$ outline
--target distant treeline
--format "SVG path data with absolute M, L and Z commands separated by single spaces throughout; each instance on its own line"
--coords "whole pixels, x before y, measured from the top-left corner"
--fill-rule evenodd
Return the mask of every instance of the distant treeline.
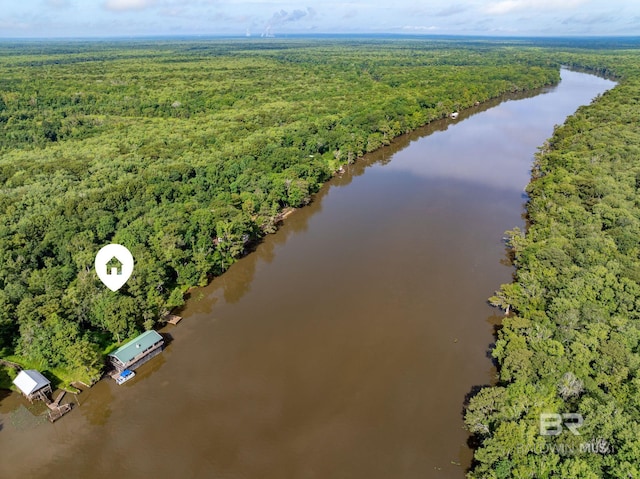
M 517 269 L 515 282 L 502 286 L 490 302 L 510 312 L 499 329 L 493 355 L 500 365 L 497 385 L 482 389 L 470 402 L 465 419 L 477 446 L 471 478 L 640 478 L 640 50 L 590 53 L 576 50 L 551 55 L 562 63 L 620 77 L 619 85 L 573 115 L 556 132 L 536 157 L 527 207 L 529 226 L 525 236 L 518 230 L 509 232 L 509 244 Z M 562 425 L 561 435 L 540 434 L 540 414 L 553 414 L 580 414 L 585 421 L 576 435 Z
M 411 40 L 379 41 L 264 41 L 89 43 L 0 43 L 0 355 L 64 372 L 90 383 L 100 375 L 105 347 L 155 325 L 163 314 L 182 303 L 186 290 L 224 272 L 244 250 L 246 243 L 275 230 L 274 218 L 285 207 L 301 207 L 340 166 L 389 143 L 394 137 L 458 110 L 507 92 L 531 89 L 559 81 L 558 63 L 539 49 L 485 44 L 479 46 Z M 115 294 L 99 283 L 92 266 L 96 252 L 107 243 L 121 243 L 131 250 L 136 261 L 133 277 Z

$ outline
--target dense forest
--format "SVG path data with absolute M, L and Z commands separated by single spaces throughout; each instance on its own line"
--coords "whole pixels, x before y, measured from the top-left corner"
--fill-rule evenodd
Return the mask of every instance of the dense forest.
M 284 208 L 304 206 L 340 166 L 389 143 L 394 137 L 458 110 L 507 92 L 531 89 L 559 81 L 558 64 L 537 49 L 485 43 L 460 44 L 434 41 L 322 41 L 265 39 L 257 41 L 53 42 L 0 43 L 0 216 L 0 356 L 66 378 L 91 383 L 100 377 L 105 349 L 157 324 L 167 311 L 182 304 L 186 290 L 224 272 L 244 251 L 247 244 L 275 230 L 278 215 Z M 123 244 L 134 254 L 135 273 L 122 289 L 113 294 L 99 282 L 92 265 L 98 249 L 109 243 Z
M 526 234 L 516 229 L 507 233 L 508 245 L 516 267 L 515 282 L 503 286 L 490 301 L 509 312 L 498 331 L 492 354 L 498 364 L 497 385 L 483 389 L 471 399 L 464 418 L 477 448 L 471 478 L 640 478 L 640 161 L 640 50 L 587 52 L 574 49 L 551 54 L 564 64 L 618 77 L 619 85 L 569 117 L 537 154 L 528 191 L 528 226 Z M 580 414 L 583 421 L 576 434 L 561 425 L 561 434 L 541 434 L 540 414 Z
M 0 356 L 66 380 L 96 381 L 103 368 L 105 350 L 143 330 L 155 327 L 167 311 L 182 304 L 187 289 L 220 274 L 245 252 L 247 244 L 276 229 L 278 216 L 285 208 L 302 206 L 339 167 L 391 141 L 394 137 L 455 111 L 510 91 L 526 90 L 557 82 L 561 63 L 616 77 L 620 84 L 568 119 L 537 155 L 528 192 L 528 231 L 508 231 L 508 245 L 516 269 L 515 282 L 502 286 L 490 302 L 508 311 L 491 350 L 499 368 L 496 383 L 471 397 L 464 416 L 476 449 L 471 478 L 640 478 L 640 162 L 640 53 L 635 44 L 616 51 L 614 43 L 591 40 L 586 50 L 548 41 L 535 45 L 494 41 L 378 40 L 262 40 L 258 41 L 0 42 L 0 278 Z M 132 278 L 116 294 L 103 287 L 92 268 L 96 252 L 107 243 L 120 243 L 131 249 L 137 263 Z M 579 437 L 565 427 L 560 435 L 540 435 L 540 413 L 580 413 L 584 419 Z

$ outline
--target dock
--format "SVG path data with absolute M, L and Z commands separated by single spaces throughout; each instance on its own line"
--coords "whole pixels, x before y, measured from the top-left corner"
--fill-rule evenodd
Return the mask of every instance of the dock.
M 57 406 L 57 407 L 49 411 L 48 416 L 49 421 L 53 423 L 69 412 L 70 412 L 72 408 L 71 404 L 68 403 L 61 406 Z M 50 408 L 53 405 L 49 405 Z
M 21 370 L 13 381 L 13 383 L 28 400 L 33 403 L 34 400 L 40 400 L 44 402 L 48 408 L 48 418 L 50 422 L 54 422 L 73 409 L 70 403 L 60 405 L 62 400 L 65 395 L 66 391 L 62 390 L 54 400 L 50 381 L 46 378 L 37 370 Z
M 177 325 L 183 318 L 182 317 L 177 315 L 170 314 L 166 316 L 166 322 L 173 325 Z
M 62 390 L 57 397 L 53 402 L 47 400 L 47 407 L 50 409 L 48 413 L 48 418 L 50 422 L 54 422 L 69 412 L 70 412 L 72 407 L 71 404 L 66 404 L 60 405 L 61 400 L 65 395 L 66 391 Z
M 65 390 L 61 391 L 57 398 L 54 401 L 54 402 L 48 404 L 49 408 L 51 409 L 58 408 L 61 400 L 64 396 L 66 392 Z

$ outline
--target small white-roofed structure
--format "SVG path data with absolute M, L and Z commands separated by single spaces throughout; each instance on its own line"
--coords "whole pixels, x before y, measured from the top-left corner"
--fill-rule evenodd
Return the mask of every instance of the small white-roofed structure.
M 31 402 L 34 399 L 40 399 L 46 401 L 52 392 L 50 381 L 42 375 L 39 371 L 33 370 L 22 370 L 12 382 Z

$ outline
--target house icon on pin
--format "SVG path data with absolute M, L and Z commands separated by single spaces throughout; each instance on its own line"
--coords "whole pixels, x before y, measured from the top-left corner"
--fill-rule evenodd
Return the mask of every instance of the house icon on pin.
M 105 270 L 106 275 L 122 275 L 123 273 L 122 269 L 123 265 L 121 261 L 115 256 L 114 256 L 106 263 L 105 267 L 106 271 Z
M 134 259 L 129 250 L 124 246 L 117 244 L 109 244 L 100 249 L 95 258 L 95 270 L 98 277 L 110 290 L 116 291 L 125 284 L 132 274 L 134 266 Z

